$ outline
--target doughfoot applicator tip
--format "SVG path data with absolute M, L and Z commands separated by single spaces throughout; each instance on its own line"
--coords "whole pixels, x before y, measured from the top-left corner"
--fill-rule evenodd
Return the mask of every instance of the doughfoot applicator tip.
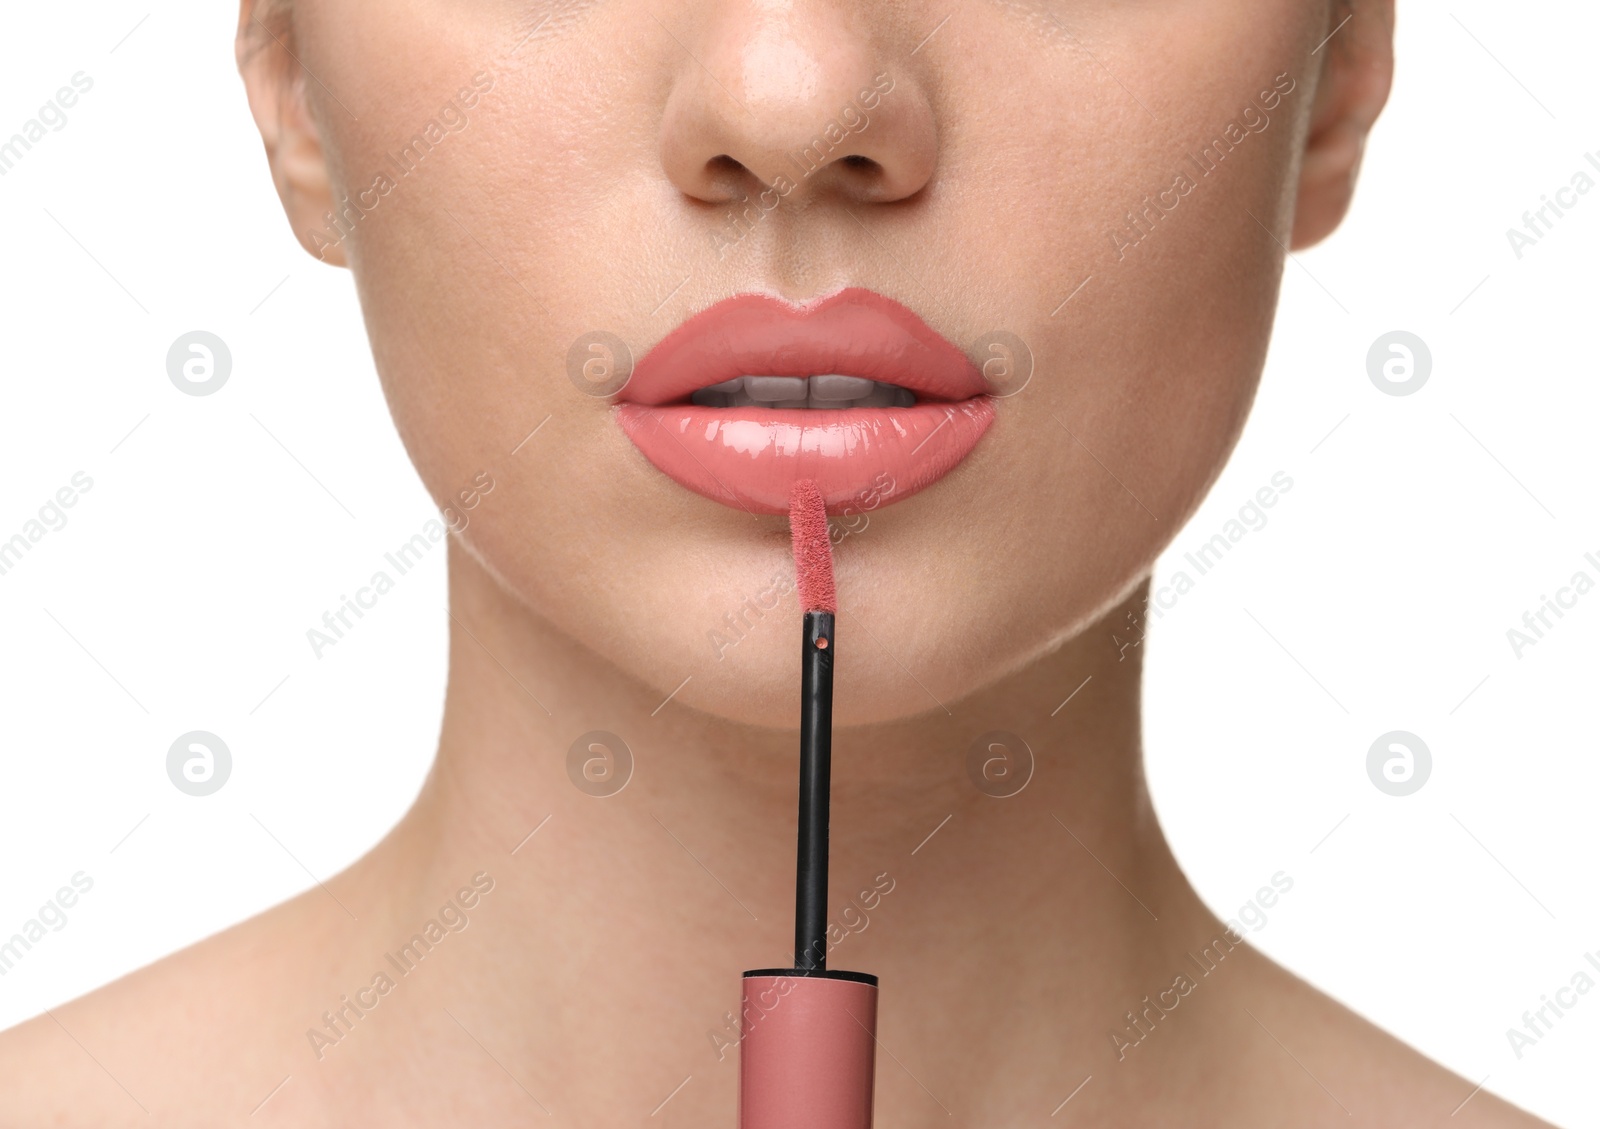
M 792 546 L 796 564 L 798 588 L 802 610 L 836 613 L 837 603 L 829 534 L 823 496 L 815 480 L 804 479 L 795 483 L 791 492 L 790 517 Z

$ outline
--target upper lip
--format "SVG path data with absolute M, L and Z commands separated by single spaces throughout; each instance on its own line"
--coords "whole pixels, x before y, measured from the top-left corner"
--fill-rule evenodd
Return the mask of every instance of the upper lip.
M 690 317 L 659 342 L 638 363 L 617 399 L 642 405 L 662 405 L 682 401 L 698 389 L 746 375 L 809 377 L 828 373 L 855 376 L 908 388 L 922 400 L 957 401 L 985 394 L 987 388 L 982 374 L 960 350 L 902 304 L 864 288 L 846 288 L 819 300 L 797 305 L 770 295 L 751 293 L 732 296 Z

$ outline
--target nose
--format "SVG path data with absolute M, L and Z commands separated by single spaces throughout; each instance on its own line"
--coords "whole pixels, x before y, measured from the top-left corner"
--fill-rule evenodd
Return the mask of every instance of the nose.
M 728 4 L 702 3 L 697 26 L 674 26 L 667 32 L 677 43 L 667 45 L 680 56 L 662 120 L 661 159 L 666 176 L 689 198 L 720 204 L 774 186 L 791 198 L 833 192 L 858 202 L 887 203 L 913 196 L 929 181 L 938 160 L 938 134 L 933 110 L 905 52 L 874 27 L 873 5 L 811 0 L 783 4 L 737 0 Z

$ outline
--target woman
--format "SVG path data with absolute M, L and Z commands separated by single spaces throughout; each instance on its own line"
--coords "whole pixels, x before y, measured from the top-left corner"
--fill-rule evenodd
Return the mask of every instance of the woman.
M 243 0 L 238 58 L 273 177 L 296 236 L 319 259 L 353 269 L 380 373 L 400 432 L 449 529 L 452 662 L 438 761 L 414 809 L 366 859 L 303 896 L 5 1035 L 0 1062 L 8 1124 L 730 1124 L 736 1107 L 739 972 L 789 963 L 796 670 L 785 486 L 803 471 L 821 480 L 833 515 L 841 607 L 832 851 L 839 963 L 882 977 L 877 1124 L 1525 1125 L 1538 1123 L 1430 1063 L 1256 954 L 1199 902 L 1169 853 L 1141 780 L 1138 650 L 1123 629 L 1141 618 L 1151 564 L 1212 484 L 1242 428 L 1263 362 L 1285 252 L 1328 236 L 1348 208 L 1363 146 L 1390 86 L 1392 6 L 1386 1 L 1206 0 L 1120 5 L 571 4 Z

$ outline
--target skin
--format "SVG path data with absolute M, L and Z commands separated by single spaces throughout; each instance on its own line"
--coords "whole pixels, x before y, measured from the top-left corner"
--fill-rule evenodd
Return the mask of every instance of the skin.
M 1240 944 L 1207 976 L 1189 958 L 1226 934 L 1175 865 L 1143 787 L 1138 648 L 1123 658 L 1112 638 L 1141 607 L 1151 563 L 1213 483 L 1245 422 L 1268 341 L 1285 247 L 1314 244 L 1339 224 L 1391 76 L 1392 4 L 1383 0 L 1346 7 L 1303 0 L 855 5 L 805 2 L 560 5 L 549 15 L 500 0 L 300 0 L 294 9 L 243 2 L 240 67 L 291 229 L 311 253 L 352 270 L 398 431 L 437 502 L 454 508 L 484 471 L 494 482 L 450 544 L 451 670 L 438 760 L 414 809 L 367 858 L 299 898 L 0 1036 L 4 1125 L 543 1124 L 730 1124 L 737 1104 L 737 1051 L 715 1049 L 743 969 L 787 964 L 791 940 L 795 611 L 791 595 L 718 658 L 707 634 L 789 568 L 786 522 L 716 506 L 656 473 L 565 371 L 566 349 L 583 332 L 606 328 L 641 355 L 691 312 L 752 289 L 800 300 L 858 284 L 898 298 L 957 343 L 1002 327 L 1027 341 L 1039 367 L 968 460 L 937 487 L 879 510 L 836 549 L 842 605 L 833 820 L 834 901 L 886 874 L 895 885 L 831 959 L 883 978 L 876 1123 L 883 1129 L 949 1124 L 1203 1125 L 1541 1125 L 1433 1064 Z M 734 201 L 756 194 L 846 101 L 886 71 L 896 84 L 844 152 L 733 245 L 717 247 Z M 477 873 L 495 883 L 430 957 L 320 1054 L 307 1035 Z M 1119 253 L 1110 233 L 1281 74 L 1294 89 L 1140 244 Z M 493 78 L 467 118 L 339 238 L 324 219 L 478 74 Z M 1024 734 L 1038 761 L 1028 788 L 1003 801 L 979 793 L 964 769 L 967 743 L 992 728 Z M 605 799 L 575 789 L 565 767 L 574 736 L 596 728 L 624 736 L 637 759 L 628 787 Z M 1127 1016 L 1183 972 L 1198 982 L 1131 1050 Z

